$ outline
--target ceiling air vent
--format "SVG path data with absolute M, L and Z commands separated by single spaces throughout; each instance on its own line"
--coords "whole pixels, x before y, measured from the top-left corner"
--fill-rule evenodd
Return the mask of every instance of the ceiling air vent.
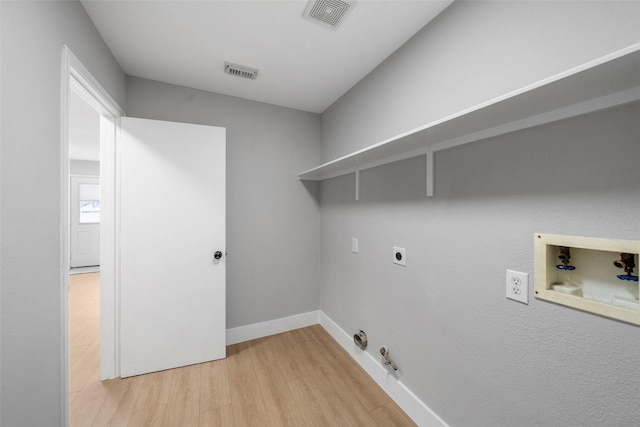
M 318 24 L 336 31 L 347 16 L 356 5 L 356 0 L 311 0 L 308 5 L 302 17 L 307 20 Z
M 236 64 L 225 62 L 224 67 L 224 72 L 231 75 L 248 79 L 255 80 L 258 74 L 258 69 L 248 67 Z

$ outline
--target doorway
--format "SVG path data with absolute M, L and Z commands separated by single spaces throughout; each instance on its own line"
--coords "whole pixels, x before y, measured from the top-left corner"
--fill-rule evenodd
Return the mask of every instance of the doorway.
M 70 274 L 74 274 L 99 271 L 100 259 L 100 143 L 100 112 L 84 100 L 73 87 L 69 97 L 69 129 L 70 215 Z
M 98 249 L 100 273 L 74 275 L 82 281 L 84 287 L 99 291 L 93 303 L 98 309 L 93 308 L 93 322 L 80 334 L 85 341 L 71 352 L 70 329 L 79 324 L 87 324 L 74 316 L 74 325 L 71 324 L 70 308 L 71 230 L 71 220 L 72 212 L 70 191 L 61 191 L 61 234 L 62 238 L 61 275 L 61 309 L 64 314 L 62 354 L 64 378 L 62 392 L 65 415 L 65 425 L 69 424 L 69 404 L 71 397 L 70 364 L 79 362 L 80 356 L 92 346 L 96 351 L 93 362 L 86 358 L 83 363 L 86 369 L 98 374 L 100 379 L 114 378 L 117 371 L 117 349 L 115 265 L 116 260 L 115 239 L 115 189 L 116 185 L 115 152 L 116 126 L 124 112 L 95 79 L 68 47 L 64 46 L 62 54 L 61 129 L 61 189 L 70 189 L 71 175 L 98 178 L 99 188 L 99 204 L 96 200 L 96 188 L 86 187 L 83 194 L 88 202 L 83 212 L 76 212 L 86 223 L 95 222 L 99 214 Z M 92 121 L 85 137 L 94 140 L 93 145 L 82 143 L 73 148 L 71 143 L 79 129 L 86 125 L 85 121 Z M 88 114 L 86 120 L 78 119 L 79 110 Z M 78 306 L 87 310 L 91 304 L 85 301 Z M 77 388 L 77 382 L 83 382 L 79 375 L 74 381 L 73 388 Z M 90 335 L 99 330 L 97 337 L 91 340 Z M 92 365 L 97 360 L 98 368 Z M 89 242 L 85 235 L 85 243 Z
M 72 403 L 75 395 L 91 382 L 91 378 L 99 375 L 100 359 L 100 236 L 100 113 L 81 97 L 76 88 L 72 87 L 69 96 L 68 122 L 69 126 L 69 232 L 69 276 L 69 398 Z

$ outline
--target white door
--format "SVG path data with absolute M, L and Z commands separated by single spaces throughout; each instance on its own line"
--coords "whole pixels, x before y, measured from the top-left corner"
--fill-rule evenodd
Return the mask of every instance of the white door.
M 100 265 L 100 190 L 99 177 L 72 176 L 70 182 L 70 253 L 70 268 L 92 266 Z
M 226 138 L 225 128 L 122 117 L 120 141 L 120 259 L 121 317 L 121 376 L 125 377 L 199 363 L 226 357 L 225 344 L 225 165 Z

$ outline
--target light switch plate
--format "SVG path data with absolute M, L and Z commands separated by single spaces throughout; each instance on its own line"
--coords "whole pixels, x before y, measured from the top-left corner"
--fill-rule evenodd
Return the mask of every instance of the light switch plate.
M 528 273 L 524 273 L 511 270 L 506 270 L 506 298 L 527 304 L 528 304 Z
M 352 238 L 352 252 L 356 254 L 360 253 L 359 252 L 359 245 L 358 238 Z
M 398 265 L 405 266 L 406 266 L 406 250 L 405 248 L 393 247 L 393 263 Z

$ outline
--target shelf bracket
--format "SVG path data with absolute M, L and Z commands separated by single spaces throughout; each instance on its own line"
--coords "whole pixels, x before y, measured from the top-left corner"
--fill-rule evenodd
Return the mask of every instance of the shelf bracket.
M 360 196 L 359 192 L 360 188 L 360 172 L 361 171 L 357 170 L 355 172 L 355 201 L 359 201 Z
M 435 164 L 434 163 L 434 151 L 430 150 L 426 152 L 426 197 L 434 197 L 434 184 L 435 172 L 434 168 Z

